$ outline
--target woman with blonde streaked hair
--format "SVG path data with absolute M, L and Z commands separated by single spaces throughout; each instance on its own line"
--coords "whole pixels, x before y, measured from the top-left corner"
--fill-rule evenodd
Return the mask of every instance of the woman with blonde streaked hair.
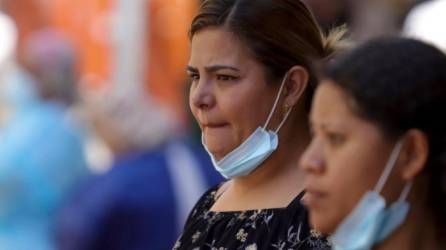
M 190 108 L 202 131 L 202 142 L 211 157 L 214 167 L 228 180 L 205 193 L 192 210 L 181 235 L 173 249 L 327 249 L 328 245 L 324 238 L 311 231 L 308 225 L 306 211 L 300 201 L 304 193 L 303 174 L 296 163 L 310 139 L 307 121 L 309 107 L 317 80 L 311 65 L 313 61 L 327 58 L 336 51 L 342 30 L 334 31 L 330 37 L 323 35 L 311 12 L 300 0 L 209 0 L 204 2 L 192 23 L 190 32 L 191 50 L 187 71 L 191 81 L 189 100 Z

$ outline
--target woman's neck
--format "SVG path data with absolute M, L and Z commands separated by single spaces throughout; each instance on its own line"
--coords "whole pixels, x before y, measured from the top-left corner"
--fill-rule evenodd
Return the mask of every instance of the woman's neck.
M 302 122 L 298 124 L 306 124 L 299 127 L 294 123 L 285 124 L 279 135 L 279 146 L 275 152 L 259 167 L 253 172 L 247 176 L 233 178 L 233 179 L 223 185 L 218 192 L 219 197 L 211 209 L 213 211 L 237 211 L 272 208 L 280 208 L 287 207 L 303 189 L 303 179 L 304 175 L 298 166 L 298 160 L 305 149 L 310 139 L 306 123 Z

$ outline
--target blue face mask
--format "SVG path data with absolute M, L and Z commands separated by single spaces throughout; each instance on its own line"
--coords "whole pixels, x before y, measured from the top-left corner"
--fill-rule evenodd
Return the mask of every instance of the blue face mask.
M 278 132 L 286 120 L 291 111 L 291 108 L 289 109 L 281 123 L 275 131 L 267 130 L 266 128 L 270 121 L 278 103 L 287 75 L 286 75 L 283 80 L 274 104 L 267 120 L 263 127 L 259 127 L 239 146 L 225 156 L 221 160 L 216 160 L 206 147 L 204 138 L 202 135 L 202 142 L 205 148 L 211 157 L 212 162 L 216 170 L 223 176 L 228 179 L 239 176 L 245 176 L 249 174 L 253 171 L 271 155 L 278 147 Z
M 398 200 L 386 208 L 386 203 L 384 198 L 380 194 L 384 185 L 394 166 L 401 149 L 401 141 L 396 144 L 387 163 L 383 173 L 373 191 L 368 191 L 362 198 L 353 210 L 343 221 L 337 228 L 335 232 L 331 237 L 334 250 L 366 250 L 370 249 L 376 244 L 384 240 L 391 234 L 404 222 L 409 210 L 409 204 L 405 201 L 411 188 L 411 182 L 406 185 Z

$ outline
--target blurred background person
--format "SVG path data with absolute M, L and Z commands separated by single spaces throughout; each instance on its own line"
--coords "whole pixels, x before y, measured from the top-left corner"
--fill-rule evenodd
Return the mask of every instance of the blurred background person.
M 74 86 L 76 79 L 76 59 L 69 42 L 56 32 L 47 30 L 34 32 L 28 38 L 21 54 L 24 58 L 18 61 L 15 55 L 17 37 L 9 37 L 16 34 L 13 21 L 2 14 L 0 29 L 9 28 L 8 32 L 0 31 L 8 44 L 12 38 L 14 46 L 9 46 L 10 51 L 0 64 L 1 80 L 0 95 L 2 110 L 2 121 L 0 132 L 0 243 L 1 249 L 54 249 L 51 243 L 52 227 L 57 210 L 63 198 L 81 178 L 88 174 L 83 149 L 83 134 L 75 120 L 67 111 L 69 105 L 73 102 Z
M 61 213 L 57 229 L 58 249 L 108 249 L 169 249 L 173 244 L 191 208 L 199 197 L 210 185 L 214 185 L 220 181 L 219 175 L 212 169 L 208 156 L 198 145 L 194 145 L 185 138 L 179 138 L 177 125 L 171 113 L 164 107 L 154 100 L 135 96 L 104 93 L 87 100 L 87 110 L 93 129 L 111 150 L 114 159 L 110 170 L 86 181 L 67 203 Z
M 58 239 L 63 239 L 71 229 L 74 237 L 81 239 L 85 232 L 75 231 L 81 227 L 69 224 L 79 218 L 94 218 L 90 211 L 115 211 L 107 205 L 112 203 L 122 205 L 124 210 L 136 204 L 129 202 L 129 206 L 121 203 L 126 201 L 125 193 L 132 193 L 133 188 L 121 189 L 120 184 L 133 181 L 132 170 L 144 172 L 151 168 L 155 173 L 149 172 L 143 184 L 141 178 L 134 181 L 142 185 L 140 196 L 145 199 L 149 195 L 153 198 L 136 205 L 142 211 L 146 209 L 143 215 L 136 213 L 133 217 L 146 225 L 130 225 L 126 228 L 140 238 L 135 245 L 151 249 L 165 249 L 161 243 L 171 246 L 192 204 L 194 193 L 201 193 L 213 183 L 213 179 L 221 180 L 210 167 L 199 170 L 211 160 L 188 141 L 189 122 L 186 118 L 183 99 L 184 67 L 187 50 L 187 33 L 188 19 L 197 4 L 193 1 L 135 1 L 81 0 L 76 2 L 66 1 L 5 0 L 0 3 L 2 9 L 12 15 L 18 24 L 19 61 L 25 65 L 27 57 L 21 54 L 28 47 L 26 41 L 35 30 L 51 27 L 62 31 L 75 46 L 75 52 L 80 58 L 79 70 L 80 78 L 77 87 L 93 95 L 80 100 L 85 103 L 77 105 L 73 113 L 83 115 L 86 106 L 89 119 L 84 119 L 87 136 L 86 151 L 90 169 L 100 174 L 81 183 L 74 194 L 66 196 L 64 208 L 59 212 L 60 218 L 56 228 Z M 84 190 L 99 190 L 95 194 L 108 193 L 114 197 L 96 207 L 88 202 L 89 197 Z M 78 244 L 105 244 L 101 239 L 108 239 L 109 233 L 90 230 L 92 237 Z M 126 217 L 114 214 L 106 218 L 91 222 L 95 229 L 102 230 L 104 224 Z M 73 207 L 73 199 L 79 199 L 79 214 Z M 89 142 L 102 140 L 105 147 L 99 147 Z M 156 195 L 164 197 L 155 208 Z M 160 220 L 165 217 L 165 226 L 159 227 Z M 116 244 L 121 250 L 132 246 Z M 156 233 L 151 237 L 143 234 L 148 231 Z M 167 227 L 169 232 L 156 239 Z M 122 244 L 128 243 L 124 237 L 118 239 Z M 102 179 L 111 186 L 109 191 Z M 60 247 L 78 247 L 67 244 Z M 29 71 L 35 71 L 35 67 L 29 67 Z M 75 89 L 64 93 L 75 93 Z M 154 218 L 148 223 L 148 216 Z M 86 221 L 79 219 L 79 225 Z M 107 94 L 100 93 L 103 88 Z
M 116 237 L 115 247 L 128 250 L 131 246 L 153 249 L 166 249 L 171 247 L 194 201 L 194 194 L 201 193 L 213 183 L 213 178 L 221 180 L 210 167 L 201 168 L 210 162 L 210 158 L 188 141 L 189 124 L 182 99 L 185 79 L 184 67 L 187 53 L 187 27 L 197 2 L 161 0 L 145 1 L 111 0 L 49 1 L 27 0 L 5 0 L 0 3 L 2 9 L 14 17 L 18 24 L 18 34 L 19 60 L 27 61 L 21 54 L 28 38 L 36 30 L 51 27 L 61 30 L 73 43 L 80 60 L 79 68 L 80 78 L 76 86 L 89 96 L 79 101 L 84 103 L 77 106 L 74 113 L 82 115 L 87 112 L 89 118 L 84 120 L 88 138 L 85 149 L 91 169 L 98 174 L 81 183 L 74 194 L 66 196 L 64 207 L 59 213 L 59 220 L 56 229 L 56 239 L 68 239 L 66 232 L 73 232 L 72 237 L 80 239 L 78 245 L 73 242 L 58 242 L 60 247 L 77 249 L 79 245 L 110 248 L 103 240 L 108 239 L 110 235 L 117 236 L 116 231 L 101 231 L 109 224 L 129 217 L 112 212 L 126 212 L 137 206 L 139 210 L 130 217 L 141 224 L 130 224 L 125 228 L 137 238 L 133 246 L 125 237 Z M 77 218 L 94 218 L 97 211 L 111 212 L 109 216 L 92 221 L 91 227 L 98 230 L 83 232 L 81 226 L 86 220 L 79 219 L 79 224 L 72 224 Z M 98 204 L 89 204 L 90 198 L 98 194 L 107 194 L 111 197 L 98 198 Z M 134 181 L 142 189 L 122 188 L 122 185 Z M 132 193 L 138 196 L 135 202 L 125 202 Z M 109 204 L 119 204 L 123 210 L 111 208 Z M 145 178 L 136 178 L 134 173 L 143 173 Z M 96 145 L 90 141 L 102 141 L 103 147 Z M 73 200 L 78 200 L 78 214 Z M 82 238 L 91 231 L 91 238 Z M 154 232 L 151 237 L 144 232 Z M 107 94 L 101 95 L 103 88 Z
M 307 191 L 303 200 L 309 210 L 311 224 L 323 233 L 330 234 L 334 249 L 430 249 L 446 249 L 446 233 L 444 225 L 446 221 L 446 160 L 446 145 L 445 120 L 438 117 L 443 116 L 446 103 L 446 55 L 436 48 L 416 40 L 400 38 L 389 38 L 368 42 L 354 50 L 336 58 L 324 71 L 323 79 L 316 92 L 310 117 L 311 124 L 314 135 L 311 143 L 303 155 L 301 165 L 307 173 Z

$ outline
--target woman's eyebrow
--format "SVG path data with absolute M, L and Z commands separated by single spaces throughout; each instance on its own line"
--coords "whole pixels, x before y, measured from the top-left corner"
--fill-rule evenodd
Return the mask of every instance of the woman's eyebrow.
M 215 65 L 206 67 L 205 66 L 205 70 L 210 73 L 218 71 L 218 70 L 227 69 L 239 72 L 241 71 L 237 68 L 232 66 L 224 65 Z

